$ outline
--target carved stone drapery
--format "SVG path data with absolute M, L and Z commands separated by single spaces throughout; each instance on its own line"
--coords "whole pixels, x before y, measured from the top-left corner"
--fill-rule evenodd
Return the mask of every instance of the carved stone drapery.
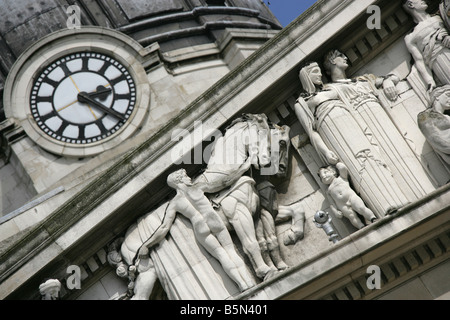
M 418 125 L 428 142 L 450 170 L 450 116 L 448 112 L 450 109 L 450 85 L 445 85 L 447 86 L 440 87 L 434 90 L 431 95 L 432 97 L 432 107 L 418 115 Z
M 450 1 L 448 0 L 443 0 L 440 5 L 440 13 L 445 25 L 448 30 L 450 30 Z
M 317 63 L 315 67 L 306 66 L 299 74 L 303 85 L 311 83 L 309 95 L 306 99 L 300 97 L 296 106 L 297 116 L 312 140 L 316 148 L 326 163 L 337 162 L 336 157 L 347 166 L 355 189 L 369 206 L 377 215 L 382 217 L 388 213 L 420 198 L 435 189 L 430 179 L 424 171 L 421 164 L 393 123 L 378 99 L 378 92 L 375 86 L 376 80 L 374 76 L 360 77 L 354 80 L 336 79 L 335 83 L 327 84 L 322 91 L 317 91 L 316 87 L 322 85 L 322 75 Z M 338 52 L 329 64 L 335 68 L 339 68 L 339 73 L 345 77 L 346 57 Z M 334 152 L 335 156 L 327 155 L 330 151 Z

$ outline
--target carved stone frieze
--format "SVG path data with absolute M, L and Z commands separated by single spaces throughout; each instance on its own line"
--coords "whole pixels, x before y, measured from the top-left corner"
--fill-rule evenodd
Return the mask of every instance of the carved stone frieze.
M 291 229 L 287 232 L 284 244 L 293 244 L 302 239 L 304 235 L 304 208 L 298 204 L 290 206 L 279 205 L 277 201 L 277 192 L 267 178 L 271 176 L 285 177 L 287 173 L 290 141 L 288 126 L 281 127 L 270 123 L 265 115 L 246 114 L 234 121 L 228 128 L 223 138 L 216 140 L 208 166 L 202 174 L 192 180 L 183 168 L 167 176 L 167 184 L 177 191 L 177 195 L 159 210 L 161 221 L 159 225 L 149 221 L 158 216 L 157 212 L 151 212 L 140 220 L 137 225 L 130 228 L 122 243 L 119 256 L 116 250 L 111 250 L 112 264 L 117 268 L 119 277 L 129 277 L 129 286 L 127 295 L 133 299 L 148 299 L 158 277 L 170 297 L 186 295 L 167 284 L 167 272 L 171 267 L 161 262 L 162 255 L 169 255 L 164 239 L 167 235 L 176 233 L 174 227 L 178 213 L 189 221 L 193 231 L 191 239 L 186 232 L 185 239 L 186 243 L 197 242 L 210 255 L 219 261 L 226 274 L 243 292 L 256 284 L 241 258 L 234 249 L 233 241 L 229 232 L 236 234 L 242 247 L 242 251 L 249 260 L 255 274 L 261 281 L 270 277 L 276 272 L 289 268 L 283 260 L 275 227 L 275 221 L 291 221 Z M 179 252 L 188 261 L 199 258 L 191 257 L 185 252 Z M 260 181 L 257 186 L 254 178 L 257 170 Z M 202 278 L 207 279 L 211 275 L 203 274 Z M 153 249 L 162 242 L 157 251 Z M 185 267 L 191 268 L 193 261 Z
M 394 102 L 398 98 L 398 93 L 395 86 L 399 79 L 391 76 L 380 79 L 372 75 L 347 80 L 345 71 L 348 67 L 347 57 L 334 49 L 326 56 L 324 65 L 333 82 L 324 85 L 321 69 L 317 63 L 310 63 L 301 69 L 300 78 L 305 93 L 299 98 L 295 108 L 298 119 L 310 138 L 313 145 L 325 164 L 335 164 L 340 160 L 347 166 L 354 188 L 378 217 L 382 217 L 417 199 L 434 190 L 433 184 L 409 146 L 384 109 L 377 86 L 381 87 L 387 97 Z
M 144 300 L 148 299 L 195 300 L 308 298 L 323 299 L 361 299 L 380 296 L 379 292 L 369 292 L 366 285 L 366 263 L 379 265 L 382 275 L 383 294 L 398 284 L 448 259 L 449 240 L 447 214 L 448 185 L 438 190 L 448 180 L 445 174 L 438 177 L 441 168 L 448 168 L 446 143 L 448 88 L 431 85 L 427 89 L 416 63 L 409 76 L 393 74 L 396 65 L 402 63 L 402 70 L 410 68 L 404 37 L 412 22 L 401 9 L 401 4 L 389 5 L 387 0 L 375 3 L 390 9 L 384 12 L 382 29 L 356 32 L 353 49 L 348 38 L 343 41 L 343 52 L 353 52 L 355 56 L 348 58 L 336 49 L 323 56 L 352 27 L 365 18 L 365 8 L 346 26 L 341 26 L 335 39 L 308 49 L 306 38 L 295 41 L 295 49 L 273 57 L 278 62 L 250 77 L 242 71 L 258 69 L 250 64 L 268 62 L 257 54 L 237 73 L 230 76 L 192 105 L 153 140 L 149 140 L 123 161 L 133 170 L 133 178 L 114 180 L 114 191 L 94 201 L 102 201 L 103 207 L 84 209 L 83 203 L 77 204 L 77 211 L 84 210 L 87 219 L 76 227 L 88 226 L 94 216 L 101 215 L 104 222 L 91 222 L 99 229 L 83 228 L 76 236 L 85 233 L 85 237 L 60 243 L 67 244 L 65 257 L 72 259 L 81 252 L 80 261 L 91 260 L 93 250 L 83 254 L 80 248 L 98 240 L 107 252 L 107 261 L 99 267 L 100 273 L 90 272 L 83 281 L 84 292 L 97 283 L 117 284 L 117 294 L 108 292 L 109 298 L 116 300 Z M 194 121 L 199 119 L 223 134 L 210 145 L 205 136 L 194 137 L 195 142 L 211 155 L 206 163 L 186 164 L 174 163 L 170 153 L 182 142 L 170 140 L 171 130 L 182 128 L 197 133 Z M 298 39 L 293 31 L 319 39 L 319 34 L 309 34 L 293 23 L 276 47 L 285 48 L 284 40 Z M 334 7 L 336 16 L 360 2 L 344 1 Z M 112 175 L 90 184 L 90 191 L 117 176 Z M 319 1 L 320 14 L 333 2 Z M 209 106 L 198 113 L 190 112 L 206 101 Z M 223 97 L 221 88 L 226 82 L 229 94 Z M 376 76 L 372 74 L 381 70 L 388 76 Z M 420 114 L 428 105 L 430 98 L 434 105 Z M 383 64 L 387 56 L 393 60 Z M 357 62 L 349 67 L 348 60 Z M 305 62 L 312 59 L 320 63 Z

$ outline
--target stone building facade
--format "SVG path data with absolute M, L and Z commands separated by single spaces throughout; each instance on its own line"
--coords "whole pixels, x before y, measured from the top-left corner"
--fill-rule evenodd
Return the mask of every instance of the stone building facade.
M 1 220 L 0 294 L 2 299 L 41 299 L 39 288 L 48 278 L 60 281 L 59 299 L 118 299 L 140 298 L 163 299 L 417 299 L 449 299 L 450 284 L 448 280 L 450 236 L 449 190 L 450 168 L 421 127 L 420 114 L 437 104 L 431 89 L 445 88 L 445 82 L 429 87 L 405 37 L 417 26 L 414 18 L 403 3 L 381 0 L 319 1 L 284 29 L 261 1 L 205 1 L 201 0 L 157 1 L 49 1 L 37 3 L 25 1 L 1 2 L 0 53 L 0 80 L 3 99 L 1 124 L 3 159 L 1 170 L 3 216 Z M 210 198 L 211 210 L 228 212 L 233 249 L 245 266 L 245 288 L 202 243 L 189 214 L 180 209 L 156 247 L 151 241 L 166 224 L 181 192 L 167 183 L 167 177 L 182 168 Z M 218 179 L 218 191 L 196 180 L 215 173 L 206 160 L 241 122 L 259 128 L 257 146 L 261 152 L 264 139 L 262 126 L 269 125 L 274 136 L 289 132 L 288 140 L 272 137 L 270 160 L 277 162 L 277 173 L 286 168 L 286 176 L 265 178 L 262 154 L 252 159 L 252 168 L 239 173 L 229 162 L 219 168 L 230 178 Z M 332 201 L 333 190 L 318 177 L 320 167 L 334 164 L 329 153 L 322 151 L 317 135 L 325 141 L 325 145 L 348 170 L 339 177 L 374 214 L 373 222 L 356 215 L 363 227 L 356 227 L 342 207 Z M 241 212 L 227 200 L 236 191 L 244 193 L 247 200 L 256 195 L 256 210 L 241 197 L 232 198 L 252 212 L 249 224 L 239 225 L 231 216 Z M 426 13 L 443 23 L 441 42 L 445 43 L 446 2 L 429 1 Z M 346 77 L 338 80 L 332 65 L 327 75 L 325 57 L 334 48 L 345 55 L 340 57 Z M 313 86 L 309 95 L 304 79 L 310 61 L 318 62 L 316 70 L 322 70 L 322 85 Z M 348 136 L 333 115 L 336 110 L 351 114 L 357 124 Z M 80 28 L 66 29 L 71 14 L 66 7 L 73 5 L 81 9 Z M 275 224 L 275 232 L 260 238 L 257 225 L 263 217 Z M 405 198 L 393 203 L 399 206 L 384 206 L 392 188 Z M 319 211 L 329 213 L 332 222 L 324 229 L 327 219 L 316 225 Z M 272 141 L 288 147 L 288 162 L 282 162 L 282 153 Z M 323 103 L 335 102 L 321 119 Z M 334 127 L 326 132 L 327 117 L 336 122 Z M 367 278 L 379 280 L 378 289 L 370 286 Z M 238 232 L 241 226 L 251 235 L 246 238 Z M 335 90 L 337 95 L 320 100 L 323 95 Z M 109 109 L 123 110 L 125 120 Z M 450 70 L 450 62 L 444 59 L 443 70 Z M 342 92 L 357 92 L 357 98 L 349 93 L 346 101 Z M 236 152 L 238 147 L 223 146 L 225 150 Z M 392 84 L 395 88 L 395 100 L 390 97 Z M 203 205 L 197 196 L 192 206 Z M 75 105 L 80 111 L 66 114 Z M 80 279 L 77 289 L 70 285 Z

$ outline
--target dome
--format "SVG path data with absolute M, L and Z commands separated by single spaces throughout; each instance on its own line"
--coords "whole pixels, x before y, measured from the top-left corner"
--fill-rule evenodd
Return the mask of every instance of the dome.
M 61 1 L 55 0 L 36 1 L 32 0 L 0 0 L 0 65 L 0 94 L 3 90 L 4 83 L 10 69 L 20 54 L 35 42 L 50 33 L 72 26 L 77 22 L 84 26 L 99 26 L 114 29 L 130 36 L 145 46 L 158 42 L 162 51 L 166 52 L 198 45 L 216 42 L 227 28 L 280 30 L 282 26 L 262 1 L 258 0 L 118 0 L 80 1 L 79 12 L 79 17 L 70 5 L 62 5 Z

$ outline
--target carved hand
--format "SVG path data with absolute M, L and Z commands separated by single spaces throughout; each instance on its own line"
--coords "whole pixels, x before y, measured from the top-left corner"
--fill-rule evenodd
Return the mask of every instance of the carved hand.
M 328 164 L 333 165 L 337 164 L 339 161 L 339 159 L 333 151 L 329 150 L 328 149 L 325 155 L 325 156 L 327 160 Z
M 335 206 L 336 205 L 332 204 L 330 206 L 331 211 L 334 213 L 337 218 L 341 219 L 343 218 L 343 214 L 342 211 L 338 210 Z
M 298 241 L 303 239 L 304 238 L 304 234 L 303 230 L 297 229 L 295 227 L 291 227 L 286 233 L 284 237 L 284 242 L 285 246 L 288 246 L 296 244 Z
M 447 48 L 450 48 L 450 35 L 446 36 L 445 36 L 442 41 L 443 45 Z
M 138 257 L 141 258 L 143 258 L 148 257 L 149 253 L 149 249 L 145 246 L 143 246 L 139 249 L 138 253 Z
M 428 84 L 428 88 L 427 92 L 430 94 L 435 90 L 437 86 L 434 80 L 430 80 L 430 83 Z
M 389 79 L 384 80 L 383 85 L 384 92 L 389 100 L 394 101 L 396 101 L 398 98 L 398 92 L 396 86 L 392 80 L 388 78 Z

